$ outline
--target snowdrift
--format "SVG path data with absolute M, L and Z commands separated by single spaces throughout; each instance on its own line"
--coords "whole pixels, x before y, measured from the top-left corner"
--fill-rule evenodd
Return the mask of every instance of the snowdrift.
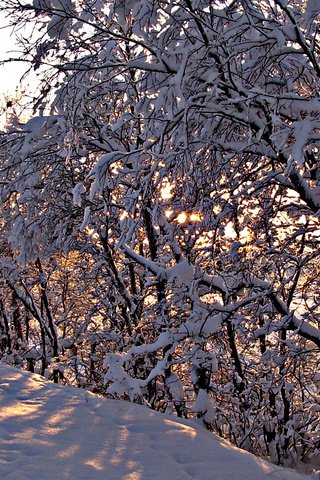
M 144 407 L 126 402 L 105 399 L 75 388 L 55 385 L 46 381 L 43 377 L 16 369 L 0 363 L 0 480 L 164 480 L 304 480 L 305 476 L 270 464 L 232 446 L 218 437 L 204 430 L 194 422 L 178 421 L 171 417 L 151 411 Z

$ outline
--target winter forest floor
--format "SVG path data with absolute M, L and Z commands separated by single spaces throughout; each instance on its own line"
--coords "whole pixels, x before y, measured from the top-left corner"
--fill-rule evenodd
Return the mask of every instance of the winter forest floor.
M 1 480 L 165 480 L 268 480 L 302 480 L 308 478 L 290 470 L 286 470 L 268 463 L 232 446 L 227 442 L 204 430 L 194 422 L 180 421 L 132 403 L 105 399 L 75 388 L 59 386 L 48 382 L 42 377 L 0 363 L 0 476 Z

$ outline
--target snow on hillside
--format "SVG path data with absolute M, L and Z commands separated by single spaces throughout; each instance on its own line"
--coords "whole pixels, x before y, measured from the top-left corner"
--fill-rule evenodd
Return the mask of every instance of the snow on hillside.
M 179 421 L 135 404 L 98 397 L 79 389 L 54 385 L 38 375 L 28 373 L 0 363 L 0 480 L 186 480 L 302 480 L 308 478 L 289 470 L 285 470 L 265 462 L 246 452 L 240 450 L 203 429 L 194 422 Z

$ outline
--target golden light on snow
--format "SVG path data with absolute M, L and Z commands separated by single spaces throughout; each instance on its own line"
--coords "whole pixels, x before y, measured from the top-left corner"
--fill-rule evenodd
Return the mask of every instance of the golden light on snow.
M 65 458 L 72 457 L 80 450 L 80 446 L 75 444 L 76 445 L 71 445 L 67 448 L 65 448 L 57 455 L 61 458 Z
M 67 407 L 66 405 L 64 412 L 59 412 L 52 415 L 48 418 L 47 423 L 47 434 L 50 435 L 56 435 L 64 430 L 69 423 L 70 426 L 70 420 L 68 423 L 68 418 L 71 418 L 71 416 L 73 412 L 73 407 Z
M 191 426 L 185 425 L 178 425 L 173 420 L 165 419 L 164 422 L 166 425 L 170 426 L 174 429 L 173 430 L 168 432 L 168 435 L 173 434 L 175 435 L 180 434 L 187 434 L 189 437 L 194 438 L 198 435 L 195 429 Z
M 103 466 L 101 462 L 97 459 L 92 459 L 94 460 L 90 460 L 84 461 L 84 464 L 89 466 L 95 469 L 95 470 L 102 471 L 104 467 Z
M 12 417 L 23 416 L 27 416 L 35 412 L 39 409 L 39 405 L 37 404 L 27 404 L 19 402 L 14 402 L 16 403 L 13 403 L 9 406 L 5 406 L 1 408 L 1 412 L 0 417 L 2 419 Z

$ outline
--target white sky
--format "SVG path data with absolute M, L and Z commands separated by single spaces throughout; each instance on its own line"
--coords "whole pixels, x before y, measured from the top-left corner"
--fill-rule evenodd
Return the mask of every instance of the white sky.
M 14 99 L 18 97 L 20 92 L 25 91 L 29 95 L 36 90 L 37 80 L 35 73 L 34 75 L 30 74 L 27 79 L 24 79 L 23 83 L 20 82 L 21 78 L 26 71 L 28 67 L 26 63 L 17 61 L 3 64 L 5 65 L 0 65 L 0 128 L 3 128 L 6 123 L 8 114 L 13 113 L 6 109 L 6 104 L 7 100 Z M 16 57 L 19 58 L 18 49 L 15 40 L 15 34 L 13 33 L 11 28 L 3 28 L 8 26 L 8 20 L 3 12 L 0 12 L 0 60 L 5 60 Z M 23 102 L 23 97 L 20 101 L 20 106 Z M 24 113 L 29 117 L 28 111 Z M 22 31 L 20 29 L 19 34 L 21 35 Z M 21 115 L 21 110 L 19 112 Z
M 15 91 L 19 84 L 19 80 L 24 71 L 25 67 L 20 62 L 16 62 L 11 64 L 5 64 L 4 66 L 0 66 L 0 90 L 1 94 L 5 93 L 14 94 Z M 7 59 L 14 55 L 9 53 L 10 51 L 15 49 L 14 35 L 10 35 L 10 29 L 0 29 L 0 60 Z M 2 27 L 8 24 L 3 14 L 0 14 L 0 27 Z

